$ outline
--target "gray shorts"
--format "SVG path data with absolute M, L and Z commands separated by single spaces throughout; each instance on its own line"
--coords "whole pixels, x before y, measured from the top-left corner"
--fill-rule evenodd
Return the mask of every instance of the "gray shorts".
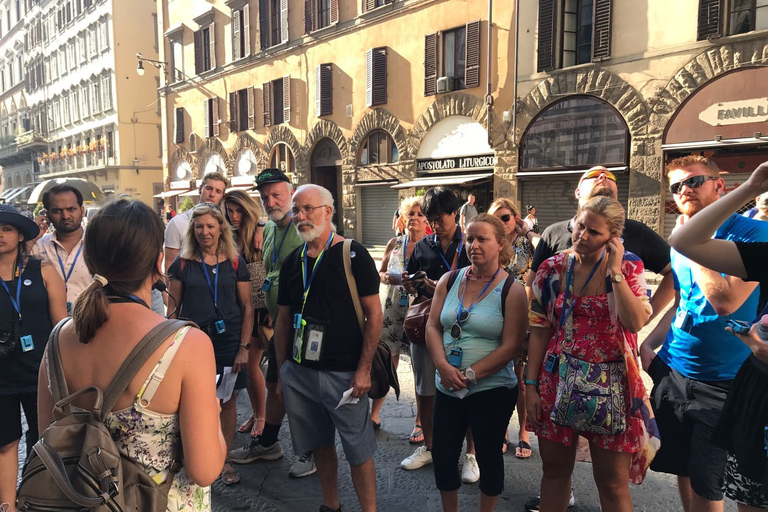
M 436 390 L 435 378 L 436 368 L 430 354 L 426 344 L 415 344 L 411 343 L 410 348 L 411 356 L 411 360 L 416 388 L 416 392 L 421 396 L 430 397 L 435 396 Z
M 361 465 L 371 458 L 376 448 L 376 444 L 372 424 L 369 417 L 369 402 L 366 396 L 356 404 L 347 404 L 335 409 L 344 392 L 349 389 L 354 372 L 337 372 L 313 370 L 287 360 L 280 370 L 281 382 L 285 406 L 288 416 L 294 453 L 301 454 L 317 449 L 335 446 L 335 432 L 338 431 L 347 460 L 352 465 Z

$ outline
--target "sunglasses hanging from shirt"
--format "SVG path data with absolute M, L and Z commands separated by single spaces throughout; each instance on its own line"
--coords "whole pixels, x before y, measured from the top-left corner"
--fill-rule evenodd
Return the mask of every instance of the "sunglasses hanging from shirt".
M 478 296 L 470 305 L 467 309 L 464 309 L 463 304 L 464 299 L 468 285 L 469 279 L 466 280 L 457 311 L 457 315 L 456 320 L 452 326 L 450 332 L 453 339 L 458 341 L 461 337 L 463 332 L 462 325 L 469 319 L 471 312 L 483 296 L 491 284 L 497 276 L 501 268 L 498 268 L 491 279 L 486 284 Z

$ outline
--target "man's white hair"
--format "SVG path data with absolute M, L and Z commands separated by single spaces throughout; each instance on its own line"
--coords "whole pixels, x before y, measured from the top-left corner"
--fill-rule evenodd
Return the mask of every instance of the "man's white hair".
M 298 187 L 295 192 L 294 196 L 305 190 L 312 190 L 316 191 L 319 195 L 323 204 L 332 207 L 332 213 L 336 213 L 333 196 L 329 190 L 321 186 L 314 184 L 305 184 Z M 314 206 L 320 206 L 319 204 Z

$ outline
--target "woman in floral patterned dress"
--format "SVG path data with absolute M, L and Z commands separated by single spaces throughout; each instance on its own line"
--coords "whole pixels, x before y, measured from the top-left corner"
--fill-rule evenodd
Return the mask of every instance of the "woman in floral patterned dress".
M 381 340 L 387 343 L 391 351 L 395 368 L 397 367 L 401 353 L 409 354 L 410 345 L 403 331 L 403 323 L 408 307 L 408 294 L 400 284 L 402 280 L 402 274 L 407 266 L 407 262 L 417 242 L 426 235 L 427 223 L 421 207 L 422 203 L 422 196 L 405 198 L 401 203 L 399 211 L 406 227 L 405 234 L 391 239 L 386 246 L 379 272 L 381 282 L 386 285 L 386 297 L 382 304 L 384 319 Z M 381 428 L 380 412 L 385 398 L 373 400 L 371 412 L 371 418 L 375 429 Z M 418 412 L 416 422 L 419 423 Z
M 120 398 L 105 423 L 121 452 L 140 465 L 158 484 L 174 478 L 168 497 L 167 511 L 211 511 L 210 485 L 220 475 L 227 451 L 219 420 L 219 407 L 215 386 L 216 370 L 212 343 L 200 330 L 185 327 L 165 340 L 139 371 Z M 74 392 L 94 385 L 104 390 L 142 337 L 166 319 L 149 309 L 152 286 L 162 276 L 164 227 L 160 218 L 146 204 L 133 200 L 119 200 L 104 207 L 90 222 L 86 232 L 83 253 L 89 271 L 95 274 L 93 282 L 78 298 L 73 307 L 73 320 L 63 325 L 59 336 L 60 354 L 68 390 Z M 43 430 L 52 420 L 53 400 L 49 389 L 47 361 L 44 357 L 39 386 L 39 425 Z M 172 474 L 169 469 L 183 451 L 183 467 L 178 473 Z M 85 403 L 75 402 L 78 407 L 91 408 L 91 397 L 86 397 Z
M 573 249 L 546 260 L 539 269 L 534 283 L 529 320 L 531 329 L 528 373 L 525 382 L 527 389 L 528 430 L 537 433 L 543 464 L 540 511 L 566 511 L 571 491 L 571 479 L 579 436 L 588 440 L 596 483 L 603 511 L 631 511 L 632 505 L 627 482 L 640 483 L 659 445 L 658 434 L 637 363 L 637 333 L 649 318 L 651 311 L 646 292 L 643 262 L 634 254 L 625 252 L 620 235 L 623 231 L 624 211 L 619 203 L 606 197 L 596 197 L 582 206 L 576 216 L 572 235 Z M 567 422 L 571 414 L 560 415 L 558 392 L 563 392 L 563 397 L 574 396 L 558 387 L 561 373 L 571 376 L 572 361 L 587 363 L 621 362 L 622 375 L 613 382 L 610 404 L 618 408 L 619 422 L 613 414 L 613 425 L 627 425 L 612 429 L 610 434 L 579 431 L 553 421 Z M 567 354 L 568 366 L 563 366 L 561 354 Z

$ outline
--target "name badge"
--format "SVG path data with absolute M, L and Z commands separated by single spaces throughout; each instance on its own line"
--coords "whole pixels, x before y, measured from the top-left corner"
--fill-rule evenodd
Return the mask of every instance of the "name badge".
M 265 291 L 263 292 L 268 293 L 270 290 L 272 285 L 272 281 L 268 278 L 266 278 L 262 286 L 262 291 Z
M 301 329 L 302 325 L 302 314 L 300 313 L 295 313 L 294 316 L 294 320 L 293 325 L 294 329 Z
M 324 336 L 324 329 L 320 326 L 312 324 L 308 325 L 306 330 L 307 334 L 307 345 L 305 359 L 308 361 L 318 362 L 321 358 L 322 345 Z
M 69 301 L 68 300 L 66 304 L 67 308 L 67 315 L 70 316 L 71 316 L 72 304 L 73 303 Z
M 459 368 L 461 364 L 463 354 L 463 350 L 461 347 L 457 347 L 450 350 L 447 360 L 450 365 Z
M 218 334 L 222 334 L 226 332 L 226 328 L 225 324 L 223 320 L 219 320 L 215 322 L 215 327 L 217 335 Z
M 31 335 L 21 336 L 20 340 L 22 352 L 28 352 L 33 350 L 34 346 L 33 339 Z
M 547 359 L 545 365 L 545 371 L 549 373 L 552 373 L 554 369 L 555 365 L 557 361 L 557 356 L 554 354 L 550 353 L 547 357 Z
M 401 292 L 399 300 L 399 306 L 402 307 L 407 307 L 409 302 L 408 294 L 405 292 Z

